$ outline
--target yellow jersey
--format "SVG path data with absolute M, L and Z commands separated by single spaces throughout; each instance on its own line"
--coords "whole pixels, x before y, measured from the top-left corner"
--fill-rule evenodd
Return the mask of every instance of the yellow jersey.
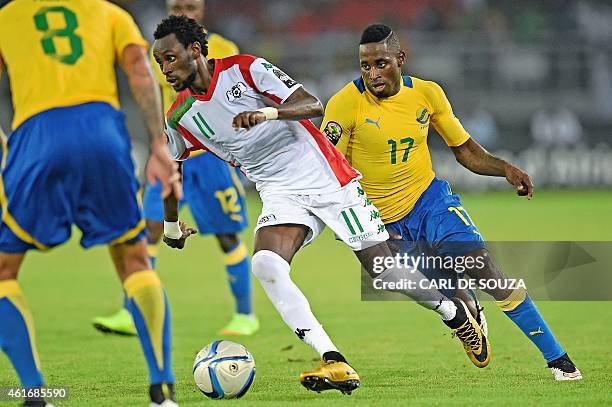
M 470 137 L 453 113 L 450 103 L 440 86 L 437 83 L 403 75 L 403 82 L 399 92 L 389 98 L 379 99 L 368 90 L 361 77 L 350 83 L 333 96 L 327 104 L 321 129 L 345 156 L 351 165 L 364 176 L 360 182 L 368 197 L 378 209 L 385 224 L 400 220 L 409 213 L 422 193 L 426 190 L 435 176 L 427 143 L 430 122 L 449 146 L 458 146 L 466 142 Z
M 125 47 L 132 44 L 148 47 L 132 17 L 120 7 L 103 0 L 14 0 L 0 9 L 0 54 L 10 78 L 14 110 L 13 129 L 32 116 L 48 109 L 97 101 L 108 103 L 119 109 L 114 63 L 119 60 Z

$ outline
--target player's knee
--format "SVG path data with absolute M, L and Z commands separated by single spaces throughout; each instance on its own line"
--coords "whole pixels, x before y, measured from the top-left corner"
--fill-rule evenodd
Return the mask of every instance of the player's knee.
M 499 269 L 486 249 L 482 249 L 468 255 L 476 259 L 475 266 L 465 271 L 469 276 L 477 281 L 479 285 L 482 284 L 486 287 L 483 291 L 490 295 L 495 299 L 498 300 L 506 298 L 512 293 L 512 290 L 504 288 L 506 285 L 501 283 L 501 281 L 506 280 L 507 276 Z
M 146 222 L 147 236 L 147 240 L 149 244 L 154 244 L 158 243 L 161 238 L 163 231 L 163 223 L 161 222 L 151 220 L 147 219 Z
M 465 273 L 471 277 L 478 280 L 495 278 L 499 277 L 501 273 L 493 261 L 490 255 L 486 249 L 482 249 L 466 255 L 463 257 L 475 259 L 474 260 L 471 267 L 465 269 Z
M 110 248 L 120 279 L 123 281 L 132 274 L 136 272 L 151 269 L 145 241 L 144 239 L 131 243 L 124 243 L 112 246 Z
M 0 280 L 11 280 L 16 279 L 18 274 L 19 268 L 23 258 L 23 254 L 16 254 L 0 253 Z
M 128 246 L 128 250 L 125 251 L 125 256 L 124 261 L 126 272 L 131 273 L 139 271 L 151 269 L 148 254 L 146 251 L 146 247 L 144 251 L 140 244 L 133 244 Z
M 238 235 L 234 234 L 217 234 L 216 237 L 223 252 L 228 252 L 237 246 L 237 245 L 240 241 Z
M 290 266 L 289 263 L 276 253 L 268 250 L 259 250 L 252 257 L 252 271 L 259 281 L 263 283 L 273 283 L 282 278 L 287 278 L 290 270 Z

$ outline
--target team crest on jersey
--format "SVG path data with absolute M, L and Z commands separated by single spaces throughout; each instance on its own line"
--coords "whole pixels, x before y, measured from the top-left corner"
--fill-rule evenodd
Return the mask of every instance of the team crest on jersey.
M 247 91 L 247 86 L 242 82 L 238 82 L 238 83 L 234 85 L 231 89 L 226 92 L 226 96 L 229 102 L 232 102 L 237 99 L 241 97 L 243 93 Z
M 324 132 L 326 136 L 332 144 L 336 145 L 338 142 L 342 134 L 343 129 L 339 123 L 332 121 L 329 121 L 324 129 Z
M 416 118 L 417 122 L 423 125 L 427 124 L 429 121 L 431 115 L 428 110 L 427 108 L 422 107 L 417 110 L 416 114 Z

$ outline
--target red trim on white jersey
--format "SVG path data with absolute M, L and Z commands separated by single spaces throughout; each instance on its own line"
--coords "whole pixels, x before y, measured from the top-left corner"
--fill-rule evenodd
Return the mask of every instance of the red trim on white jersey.
M 343 187 L 355 179 L 359 178 L 360 174 L 353 168 L 349 164 L 340 151 L 335 148 L 331 143 L 317 128 L 310 120 L 300 120 L 299 122 L 312 136 L 315 140 L 321 152 L 327 161 L 340 184 Z
M 191 94 L 196 100 L 203 101 L 208 101 L 211 99 L 217 84 L 220 72 L 225 70 L 224 65 L 222 59 L 215 59 L 214 62 L 215 62 L 214 67 L 212 79 L 207 91 L 205 94 L 198 94 L 194 93 L 189 90 Z
M 220 157 L 208 148 L 193 135 L 189 131 L 179 124 L 177 127 L 178 132 L 187 140 L 191 143 L 194 147 L 187 149 L 188 152 L 199 150 L 203 150 L 212 154 L 219 159 L 230 164 L 230 165 L 235 166 L 234 164 Z
M 254 81 L 251 73 L 250 68 L 252 64 L 258 58 L 252 55 L 246 54 L 240 54 L 234 56 L 228 57 L 223 59 L 224 70 L 229 68 L 234 65 L 238 65 L 241 73 L 248 85 L 259 93 L 267 97 L 280 105 L 282 102 L 281 98 L 268 92 L 262 92 L 256 85 Z
M 206 149 L 206 148 L 199 140 L 180 124 L 177 125 L 177 130 L 180 134 L 181 136 L 187 140 L 194 146 L 200 149 Z
M 252 76 L 250 70 L 251 64 L 258 58 L 254 56 L 247 54 L 240 54 L 232 56 L 223 59 L 224 70 L 228 69 L 237 64 L 241 73 L 243 77 L 249 86 L 254 89 L 261 93 L 255 84 Z
M 183 153 L 178 159 L 180 161 L 186 160 L 190 155 L 190 152 L 193 150 L 190 148 L 188 149 L 186 149 Z
M 195 146 L 187 148 L 183 154 L 179 159 L 179 160 L 183 160 L 187 159 L 190 155 L 191 152 L 195 151 L 199 151 L 203 150 L 202 148 Z M 206 151 L 208 151 L 207 149 Z
M 279 97 L 268 92 L 262 92 L 256 85 L 254 81 L 251 73 L 250 68 L 252 64 L 257 58 L 257 57 L 251 55 L 245 54 L 233 56 L 224 59 L 224 63 L 228 69 L 232 65 L 238 64 L 241 73 L 243 77 L 249 86 L 254 89 L 259 93 L 267 97 L 277 103 L 281 104 L 283 100 Z
M 267 92 L 260 93 L 267 97 L 275 102 L 280 105 L 281 104 L 283 103 L 282 99 L 275 95 L 271 94 Z

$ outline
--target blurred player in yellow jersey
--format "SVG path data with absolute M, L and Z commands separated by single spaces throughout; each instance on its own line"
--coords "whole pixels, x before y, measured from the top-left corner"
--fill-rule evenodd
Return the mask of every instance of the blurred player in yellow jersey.
M 221 331 L 221 335 L 251 335 L 259 329 L 259 323 L 253 312 L 252 305 L 252 289 L 248 251 L 238 234 L 247 227 L 246 203 L 239 171 L 212 154 L 207 154 L 201 151 L 192 153 L 189 159 L 183 163 L 183 177 L 185 198 L 180 204 L 187 203 L 195 220 L 201 235 L 214 234 L 222 250 L 230 287 L 235 300 L 235 313 L 232 319 Z M 150 259 L 155 268 L 158 244 L 162 234 L 164 214 L 159 185 L 153 186 L 149 184 L 145 189 L 143 203 L 147 229 Z M 94 318 L 93 325 L 101 331 L 122 334 L 136 334 L 130 313 L 125 308 L 111 316 Z M 205 16 L 205 0 L 167 0 L 167 7 L 170 15 L 184 15 L 202 23 Z M 238 48 L 234 43 L 215 33 L 207 33 L 209 58 L 224 58 L 238 53 Z M 157 63 L 152 59 L 153 69 L 161 86 L 164 112 L 168 111 L 176 99 L 177 93 L 167 82 Z
M 484 266 L 465 271 L 474 279 L 505 279 L 506 275 L 497 268 L 488 254 L 483 238 L 447 182 L 436 178 L 427 145 L 427 136 L 431 123 L 462 165 L 476 174 L 505 177 L 516 189 L 518 195 L 532 197 L 533 187 L 530 177 L 522 170 L 505 161 L 490 154 L 471 138 L 454 115 L 450 104 L 441 87 L 437 83 L 409 76 L 402 76 L 401 69 L 405 61 L 405 53 L 401 49 L 398 37 L 388 26 L 377 24 L 367 27 L 363 32 L 359 47 L 360 77 L 347 85 L 332 97 L 326 107 L 322 128 L 327 136 L 346 157 L 351 165 L 363 174 L 361 184 L 369 198 L 379 210 L 381 218 L 390 234 L 404 250 L 414 247 L 441 255 L 476 257 L 485 258 Z M 541 351 L 556 380 L 577 380 L 582 376 L 553 335 L 524 289 L 510 290 L 501 288 L 487 291 L 505 313 Z M 444 272 L 437 270 L 422 270 L 431 278 L 440 278 Z M 538 331 L 538 335 L 528 334 Z
M 152 153 L 146 171 L 150 181 L 161 180 L 165 196 L 172 190 L 181 195 L 177 166 L 170 161 L 164 135 L 160 98 L 146 52 L 147 45 L 130 15 L 115 5 L 102 0 L 15 0 L 0 9 L 0 74 L 6 67 L 10 80 L 14 111 L 12 133 L 3 138 L 0 183 L 1 220 L 0 229 L 0 345 L 9 358 L 24 388 L 44 387 L 35 341 L 33 321 L 17 280 L 18 272 L 27 250 L 34 249 L 45 251 L 68 241 L 74 224 L 82 231 L 81 245 L 86 248 L 99 244 L 107 244 L 126 293 L 126 305 L 133 316 L 149 368 L 152 405 L 174 406 L 171 393 L 174 378 L 170 363 L 170 319 L 164 289 L 148 260 L 143 219 L 137 198 L 138 183 L 135 177 L 130 142 L 119 106 L 114 66 L 117 61 L 127 75 L 132 93 L 140 109 L 150 136 Z M 27 398 L 25 405 L 46 405 L 42 398 Z

